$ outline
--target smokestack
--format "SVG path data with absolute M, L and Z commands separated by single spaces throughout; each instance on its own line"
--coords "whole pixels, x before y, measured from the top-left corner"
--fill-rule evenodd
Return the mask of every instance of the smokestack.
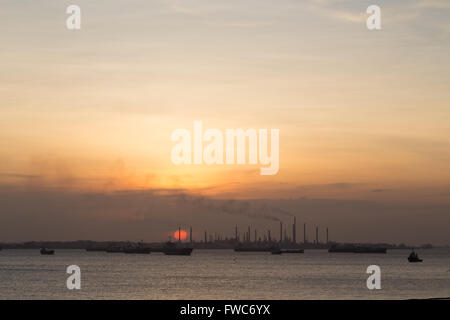
M 306 242 L 306 223 L 304 223 L 304 245 Z
M 316 226 L 316 244 L 320 243 L 319 242 L 318 231 L 318 226 Z
M 207 232 L 205 229 L 204 236 L 204 242 L 207 243 Z
M 180 243 L 181 241 L 181 228 L 180 226 L 178 231 L 179 231 L 178 237 L 179 235 L 179 239 L 178 239 Z
M 271 242 L 271 232 L 272 231 L 268 230 L 268 241 Z
M 254 241 L 257 242 L 257 231 L 255 228 L 254 233 Z
M 250 236 L 251 238 L 251 232 L 250 234 L 251 230 L 249 225 L 248 228 L 248 239 L 249 243 L 251 240 Z
M 283 236 L 282 231 L 282 222 L 280 222 L 280 242 L 282 242 L 282 234 Z
M 238 241 L 238 228 L 236 224 L 235 229 L 235 240 Z
M 190 226 L 190 243 L 192 243 L 192 226 Z
M 293 243 L 296 243 L 296 217 L 294 217 L 293 230 Z
M 329 239 L 328 226 L 326 229 L 326 243 L 328 244 L 329 243 Z

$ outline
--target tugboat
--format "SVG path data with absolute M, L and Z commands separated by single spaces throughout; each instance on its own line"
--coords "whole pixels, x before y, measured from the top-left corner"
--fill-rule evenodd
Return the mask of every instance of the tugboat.
M 55 251 L 53 250 L 48 250 L 45 248 L 41 248 L 40 252 L 42 256 L 43 255 L 53 255 Z
M 193 248 L 185 247 L 177 247 L 176 243 L 170 241 L 165 244 L 165 246 L 160 250 L 166 255 L 191 255 Z
M 411 262 L 422 262 L 423 260 L 419 258 L 417 254 L 414 250 L 413 248 L 413 250 L 410 254 L 408 258 L 408 261 Z

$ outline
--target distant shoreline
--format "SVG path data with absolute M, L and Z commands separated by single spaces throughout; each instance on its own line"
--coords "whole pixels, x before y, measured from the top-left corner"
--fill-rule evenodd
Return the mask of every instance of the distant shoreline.
M 240 242 L 232 239 L 207 242 L 201 241 L 197 242 L 181 241 L 179 245 L 188 246 L 197 249 L 233 249 L 237 246 L 241 245 L 262 246 L 280 246 L 288 248 L 317 249 L 327 249 L 334 245 L 341 244 L 349 245 L 348 244 L 365 246 L 380 247 L 384 247 L 390 250 L 395 249 L 409 249 L 413 248 L 420 249 L 443 248 L 450 248 L 450 245 L 436 246 L 429 244 L 418 246 L 413 246 L 404 244 L 370 243 L 339 243 L 335 242 L 325 243 L 294 243 L 290 241 L 285 241 L 281 242 L 276 241 L 268 242 Z M 56 249 L 87 249 L 98 249 L 100 250 L 112 246 L 120 246 L 120 247 L 137 245 L 140 242 L 126 241 L 103 241 L 80 240 L 76 241 L 32 241 L 22 242 L 0 243 L 0 249 L 38 249 L 42 247 Z M 159 248 L 163 246 L 166 242 L 142 242 L 139 244 L 149 247 Z

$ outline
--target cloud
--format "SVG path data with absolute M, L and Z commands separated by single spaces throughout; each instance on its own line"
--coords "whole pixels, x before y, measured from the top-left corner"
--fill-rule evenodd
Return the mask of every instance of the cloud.
M 351 11 L 339 9 L 329 6 L 330 3 L 325 1 L 324 2 L 320 1 L 319 2 L 315 1 L 318 5 L 314 5 L 310 6 L 310 10 L 311 10 L 320 15 L 326 17 L 337 20 L 353 23 L 360 23 L 364 22 L 367 17 L 366 12 L 361 11 L 355 12 L 357 11 Z
M 29 179 L 33 179 L 40 178 L 40 176 L 38 175 L 34 175 L 18 173 L 0 173 L 0 177 L 9 178 Z
M 190 15 L 198 15 L 204 13 L 203 11 L 197 8 L 183 6 L 175 3 L 170 4 L 170 8 L 173 12 Z
M 310 10 L 322 16 L 335 20 L 358 24 L 364 23 L 368 16 L 364 6 L 351 6 L 352 2 L 347 0 L 310 0 L 309 3 Z M 411 5 L 402 3 L 397 4 L 393 3 L 388 6 L 381 6 L 381 12 L 382 22 L 391 24 L 415 19 L 420 16 L 420 9 L 425 8 L 445 8 L 450 7 L 449 2 L 437 1 L 425 1 Z
M 415 5 L 417 6 L 415 7 L 422 8 L 426 8 L 445 9 L 450 9 L 450 2 L 447 0 L 423 0 Z

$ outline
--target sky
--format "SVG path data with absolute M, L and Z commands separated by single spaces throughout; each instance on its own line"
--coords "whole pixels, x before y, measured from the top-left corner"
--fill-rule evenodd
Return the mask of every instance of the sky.
M 236 224 L 277 230 L 277 219 L 289 224 L 293 215 L 310 226 L 329 227 L 335 240 L 450 244 L 450 209 L 450 3 L 444 0 L 367 1 L 333 0 L 248 0 L 50 1 L 0 1 L 0 241 L 100 239 L 161 240 L 180 226 L 232 235 Z M 259 165 L 174 165 L 171 160 L 171 133 L 178 128 L 192 129 L 194 120 L 202 120 L 204 128 L 280 129 L 280 168 L 276 175 L 260 176 Z M 382 30 L 369 31 L 366 26 L 366 8 L 372 4 L 380 5 Z M 75 3 L 81 7 L 81 30 L 66 29 L 66 7 Z

